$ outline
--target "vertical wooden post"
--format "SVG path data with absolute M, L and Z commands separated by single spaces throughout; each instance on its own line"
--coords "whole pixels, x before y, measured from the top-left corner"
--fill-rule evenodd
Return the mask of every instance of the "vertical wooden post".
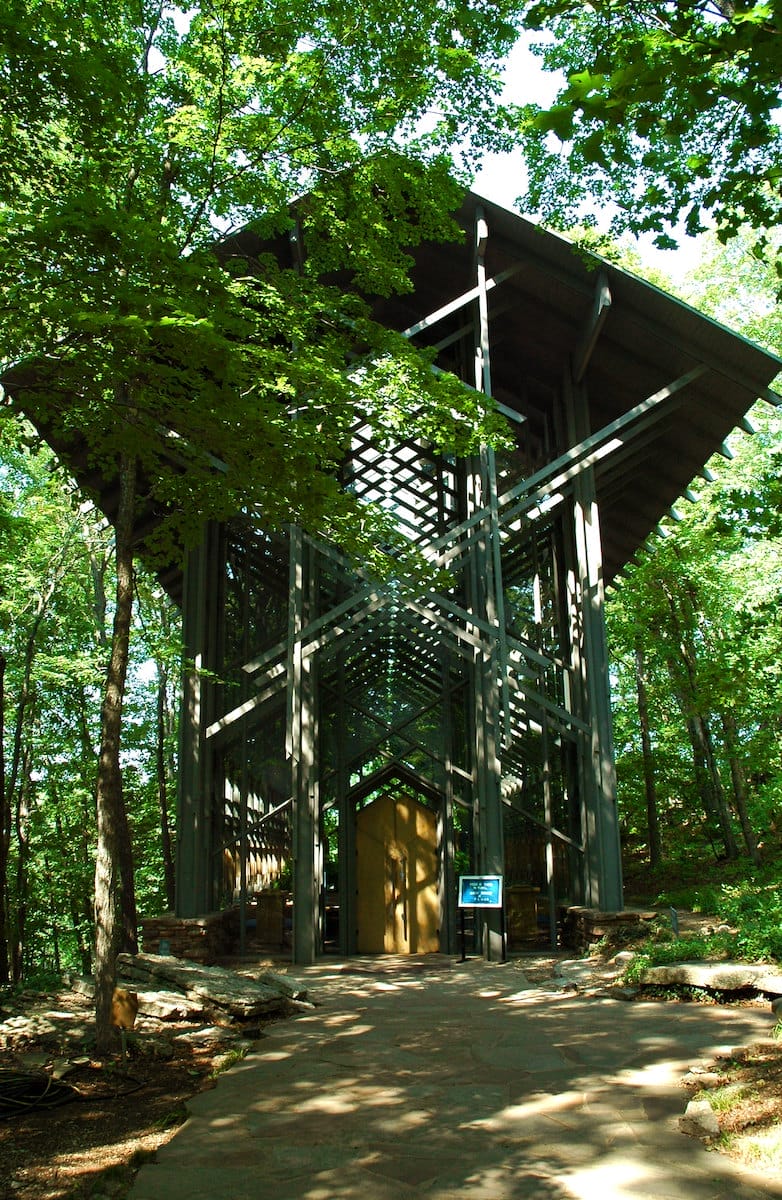
M 339 816 L 338 839 L 339 917 L 339 953 L 346 956 L 356 953 L 356 844 L 355 807 L 349 795 L 349 781 L 345 759 L 345 740 L 346 732 L 344 699 L 345 685 L 343 656 L 340 652 L 338 663 L 337 733 L 336 742 L 336 785 Z
M 476 652 L 472 676 L 473 680 L 475 724 L 475 758 L 474 771 L 478 821 L 478 870 L 486 874 L 504 874 L 504 846 L 498 746 L 499 702 L 498 687 L 505 688 L 505 671 L 494 639 L 484 636 L 482 649 Z M 472 501 L 475 506 L 488 507 L 489 515 L 475 541 L 471 566 L 471 598 L 475 613 L 497 630 L 500 647 L 504 645 L 505 629 L 497 504 L 496 467 L 493 451 L 484 447 L 473 475 Z M 476 209 L 475 247 L 478 294 L 476 337 L 476 386 L 486 394 L 491 395 L 491 368 L 485 257 L 489 233 L 483 209 Z M 476 914 L 480 922 L 483 954 L 490 960 L 500 961 L 504 952 L 500 915 L 497 910 L 479 909 Z
M 242 752 L 240 785 L 238 798 L 240 807 L 239 820 L 240 885 L 239 890 L 239 913 L 240 929 L 239 948 L 240 954 L 244 954 L 246 950 L 247 896 L 248 877 L 247 872 L 248 846 L 248 752 L 246 735 L 242 736 Z
M 586 825 L 585 902 L 604 911 L 622 908 L 622 881 L 621 852 L 616 804 L 616 790 L 604 606 L 605 602 L 598 508 L 593 470 L 589 468 L 579 473 L 574 483 L 573 512 L 578 593 L 582 633 L 581 675 L 585 715 L 591 728 L 588 746 L 584 747 L 582 778 L 585 789 Z M 589 435 L 589 422 L 584 387 L 574 385 L 566 375 L 564 387 L 569 436 L 573 444 Z
M 247 728 L 247 721 L 243 719 L 241 729 L 241 751 L 239 785 L 239 844 L 240 864 L 239 897 L 239 951 L 243 956 L 246 951 L 247 919 L 248 859 L 249 850 L 248 841 L 249 764 L 249 752 Z M 247 631 L 250 627 L 250 591 L 249 584 L 243 589 L 242 634 L 242 653 L 245 660 L 250 656 Z M 242 672 L 240 695 L 242 701 L 246 701 L 249 693 L 248 679 L 246 673 Z
M 300 634 L 311 610 L 311 566 L 301 530 L 293 527 L 290 538 L 290 559 L 288 681 L 289 714 L 287 743 L 292 765 L 293 803 L 293 962 L 304 965 L 314 962 L 318 948 L 319 910 L 319 796 L 316 768 L 317 723 L 314 655 L 305 656 Z
M 442 953 L 455 954 L 456 937 L 455 920 L 455 893 L 453 799 L 453 743 L 451 707 L 453 700 L 450 684 L 449 656 L 447 651 L 443 651 L 441 674 L 441 718 L 440 731 L 444 762 L 445 784 L 438 817 L 438 834 L 440 869 L 439 893 L 440 911 L 440 949 Z
M 184 570 L 183 638 L 186 661 L 179 736 L 178 823 L 176 886 L 176 915 L 185 918 L 200 915 L 215 908 L 218 897 L 220 863 L 214 863 L 214 828 L 215 822 L 211 750 L 203 734 L 214 707 L 213 687 L 203 673 L 215 667 L 217 650 L 215 582 L 220 573 L 220 537 L 216 526 L 205 527 L 203 541 L 189 553 Z
M 545 843 L 545 870 L 546 874 L 550 943 L 552 949 L 556 948 L 557 940 L 556 917 L 556 898 L 554 856 L 554 843 L 552 830 L 553 818 L 552 803 L 551 750 L 547 716 L 544 716 L 542 726 L 542 749 L 544 816 L 546 832 Z

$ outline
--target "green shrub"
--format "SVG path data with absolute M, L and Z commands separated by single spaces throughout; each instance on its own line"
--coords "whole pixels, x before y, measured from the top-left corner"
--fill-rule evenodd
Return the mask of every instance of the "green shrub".
M 782 959 L 782 896 L 777 882 L 770 883 L 753 878 L 734 885 L 724 885 L 721 889 L 719 912 L 724 921 L 737 929 L 737 940 L 738 950 L 742 957 L 753 959 Z
M 722 933 L 704 936 L 693 936 L 662 942 L 649 939 L 641 945 L 635 957 L 628 965 L 623 977 L 624 981 L 630 984 L 638 983 L 643 973 L 648 967 L 686 961 L 697 961 L 707 959 L 719 959 L 736 956 L 736 939 L 733 935 Z
M 782 960 L 782 891 L 779 886 L 777 864 L 770 864 L 764 869 L 755 870 L 749 877 L 737 878 L 734 871 L 731 878 L 720 883 L 697 884 L 693 882 L 661 892 L 657 899 L 658 904 L 714 915 L 717 922 L 727 924 L 736 930 L 735 938 L 725 948 L 732 954 L 740 958 L 752 960 Z

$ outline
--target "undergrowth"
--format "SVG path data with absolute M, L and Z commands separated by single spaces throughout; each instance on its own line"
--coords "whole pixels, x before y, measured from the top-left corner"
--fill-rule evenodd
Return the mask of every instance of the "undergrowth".
M 712 1110 L 719 1114 L 730 1111 L 740 1100 L 751 1097 L 756 1094 L 756 1088 L 747 1084 L 730 1083 L 721 1087 L 700 1091 L 694 1099 L 707 1100 Z
M 655 900 L 656 905 L 686 909 L 714 917 L 716 925 L 725 927 L 711 934 L 676 938 L 665 922 L 660 921 L 648 940 L 638 947 L 639 954 L 627 973 L 635 979 L 645 967 L 695 959 L 734 959 L 750 961 L 782 961 L 782 896 L 778 884 L 778 863 L 769 863 L 765 867 L 751 869 L 741 878 L 733 877 L 722 882 L 686 883 L 661 891 Z
M 672 933 L 668 933 L 669 940 L 657 940 L 654 933 L 651 937 L 638 945 L 636 954 L 628 966 L 623 977 L 625 982 L 631 984 L 639 982 L 644 971 L 649 967 L 687 961 L 707 959 L 725 959 L 735 957 L 735 935 L 721 933 L 703 936 L 693 936 L 675 939 Z

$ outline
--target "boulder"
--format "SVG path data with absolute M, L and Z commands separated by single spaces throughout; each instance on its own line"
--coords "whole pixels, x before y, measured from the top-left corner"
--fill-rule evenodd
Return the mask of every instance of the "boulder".
M 204 1004 L 200 1001 L 192 1001 L 184 994 L 161 990 L 159 991 L 138 991 L 139 1013 L 145 1016 L 154 1017 L 163 1022 L 192 1021 L 200 1020 L 204 1015 Z
M 240 978 L 245 978 L 278 990 L 292 1000 L 305 1000 L 307 993 L 296 981 L 285 975 L 265 969 L 254 970 L 244 969 L 237 973 Z
M 716 1072 L 704 1071 L 700 1071 L 696 1072 L 691 1069 L 683 1078 L 682 1082 L 686 1086 L 698 1087 L 700 1089 L 710 1089 L 718 1087 L 723 1083 L 723 1076 Z
M 603 993 L 612 999 L 628 1002 L 635 1000 L 639 994 L 639 988 L 631 986 L 611 985 L 603 990 Z
M 73 992 L 86 998 L 92 1000 L 94 997 L 94 980 L 90 977 L 71 974 L 65 974 L 64 980 Z
M 782 995 L 782 975 L 776 974 L 768 964 L 733 962 L 714 962 L 698 961 L 666 964 L 647 968 L 643 973 L 640 981 L 643 986 L 689 986 L 715 990 L 729 991 L 752 990 Z
M 680 1120 L 680 1124 L 683 1131 L 700 1136 L 714 1137 L 719 1136 L 720 1130 L 718 1119 L 708 1100 L 701 1100 L 697 1099 L 689 1102 L 684 1115 Z
M 224 968 L 201 965 L 188 960 L 149 954 L 121 954 L 118 958 L 118 970 L 123 979 L 143 984 L 150 990 L 156 985 L 167 990 L 172 988 L 217 1017 L 242 1020 L 285 1011 L 291 1001 L 306 999 L 306 991 L 286 977 L 267 974 L 268 982 L 243 977 Z

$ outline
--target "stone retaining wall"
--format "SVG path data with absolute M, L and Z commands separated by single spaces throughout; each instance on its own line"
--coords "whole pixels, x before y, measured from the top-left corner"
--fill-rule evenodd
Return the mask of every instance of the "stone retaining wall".
M 565 910 L 562 921 L 562 938 L 563 944 L 580 952 L 588 951 L 594 944 L 607 937 L 621 943 L 623 929 L 636 932 L 642 924 L 651 922 L 658 914 L 651 912 L 644 912 L 632 910 L 605 912 L 582 906 L 570 906 Z
M 140 919 L 143 952 L 151 954 L 167 954 L 205 964 L 213 963 L 218 959 L 235 952 L 239 939 L 239 918 L 238 909 L 229 909 L 222 912 L 216 912 L 193 918 L 178 918 L 169 912 L 160 916 Z

